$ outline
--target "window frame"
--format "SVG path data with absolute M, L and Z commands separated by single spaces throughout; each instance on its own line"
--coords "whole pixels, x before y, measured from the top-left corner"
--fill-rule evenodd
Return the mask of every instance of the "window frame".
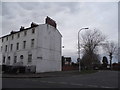
M 14 50 L 13 49 L 13 44 L 11 44 L 10 47 L 10 51 Z
M 9 46 L 5 45 L 5 52 L 7 52 L 8 47 Z
M 20 33 L 18 33 L 17 36 L 18 39 L 20 37 Z
M 2 63 L 5 63 L 6 59 L 5 61 L 6 57 L 4 55 L 3 58 Z
M 17 41 L 16 46 L 16 50 L 19 50 L 19 43 Z
M 17 56 L 14 56 L 14 62 L 12 63 L 17 63 Z
M 2 38 L 2 42 L 4 42 L 4 38 Z
M 32 54 L 28 54 L 28 63 L 31 63 L 32 61 Z
M 8 35 L 6 38 L 6 41 L 8 41 Z
M 35 28 L 32 28 L 32 34 L 35 34 Z
M 22 55 L 20 55 L 20 59 L 24 59 L 24 56 Z
M 35 39 L 31 39 L 31 47 L 33 48 L 35 43 Z
M 8 64 L 10 64 L 11 58 L 9 55 L 7 58 L 8 62 Z
M 14 33 L 12 36 L 12 41 L 14 38 Z
M 27 35 L 27 31 L 25 29 L 24 34 L 25 37 Z
M 26 47 L 26 41 L 23 41 L 23 49 L 27 48 Z

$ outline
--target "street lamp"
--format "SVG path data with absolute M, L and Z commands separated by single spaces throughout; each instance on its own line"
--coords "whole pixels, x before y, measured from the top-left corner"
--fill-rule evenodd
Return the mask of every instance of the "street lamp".
M 90 29 L 88 28 L 81 28 L 78 32 L 78 54 L 79 66 L 79 73 L 81 71 L 80 62 L 80 48 L 79 35 L 80 31 L 84 30 L 85 29 Z

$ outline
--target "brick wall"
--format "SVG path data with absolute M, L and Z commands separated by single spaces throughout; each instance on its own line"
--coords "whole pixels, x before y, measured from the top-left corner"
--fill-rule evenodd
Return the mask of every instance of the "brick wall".
M 62 66 L 62 71 L 67 71 L 74 70 L 78 70 L 78 66 L 75 66 L 66 65 Z

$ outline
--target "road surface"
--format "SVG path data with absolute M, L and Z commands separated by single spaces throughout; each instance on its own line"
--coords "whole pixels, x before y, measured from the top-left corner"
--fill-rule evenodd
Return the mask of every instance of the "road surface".
M 2 88 L 118 88 L 118 72 L 116 71 L 98 71 L 100 72 L 89 74 L 74 75 L 68 76 L 57 77 L 53 77 L 37 78 L 3 78 L 2 81 Z

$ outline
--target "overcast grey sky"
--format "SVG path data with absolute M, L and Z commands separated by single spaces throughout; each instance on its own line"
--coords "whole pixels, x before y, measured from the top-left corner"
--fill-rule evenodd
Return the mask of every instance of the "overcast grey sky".
M 93 29 L 95 28 L 100 30 L 103 34 L 107 35 L 108 40 L 112 40 L 117 41 L 118 39 L 118 3 L 116 2 L 33 2 L 35 3 L 31 2 L 3 2 L 2 5 L 2 35 L 5 35 L 9 33 L 13 30 L 19 30 L 20 26 L 29 27 L 31 22 L 35 22 L 39 24 L 43 24 L 46 17 L 47 16 L 49 16 L 57 22 L 58 28 L 63 37 L 62 38 L 62 45 L 65 47 L 62 51 L 64 56 L 71 56 L 73 60 L 76 60 L 77 56 L 78 58 L 77 51 L 77 34 L 79 30 L 80 29 L 84 27 L 90 27 L 88 28 Z

